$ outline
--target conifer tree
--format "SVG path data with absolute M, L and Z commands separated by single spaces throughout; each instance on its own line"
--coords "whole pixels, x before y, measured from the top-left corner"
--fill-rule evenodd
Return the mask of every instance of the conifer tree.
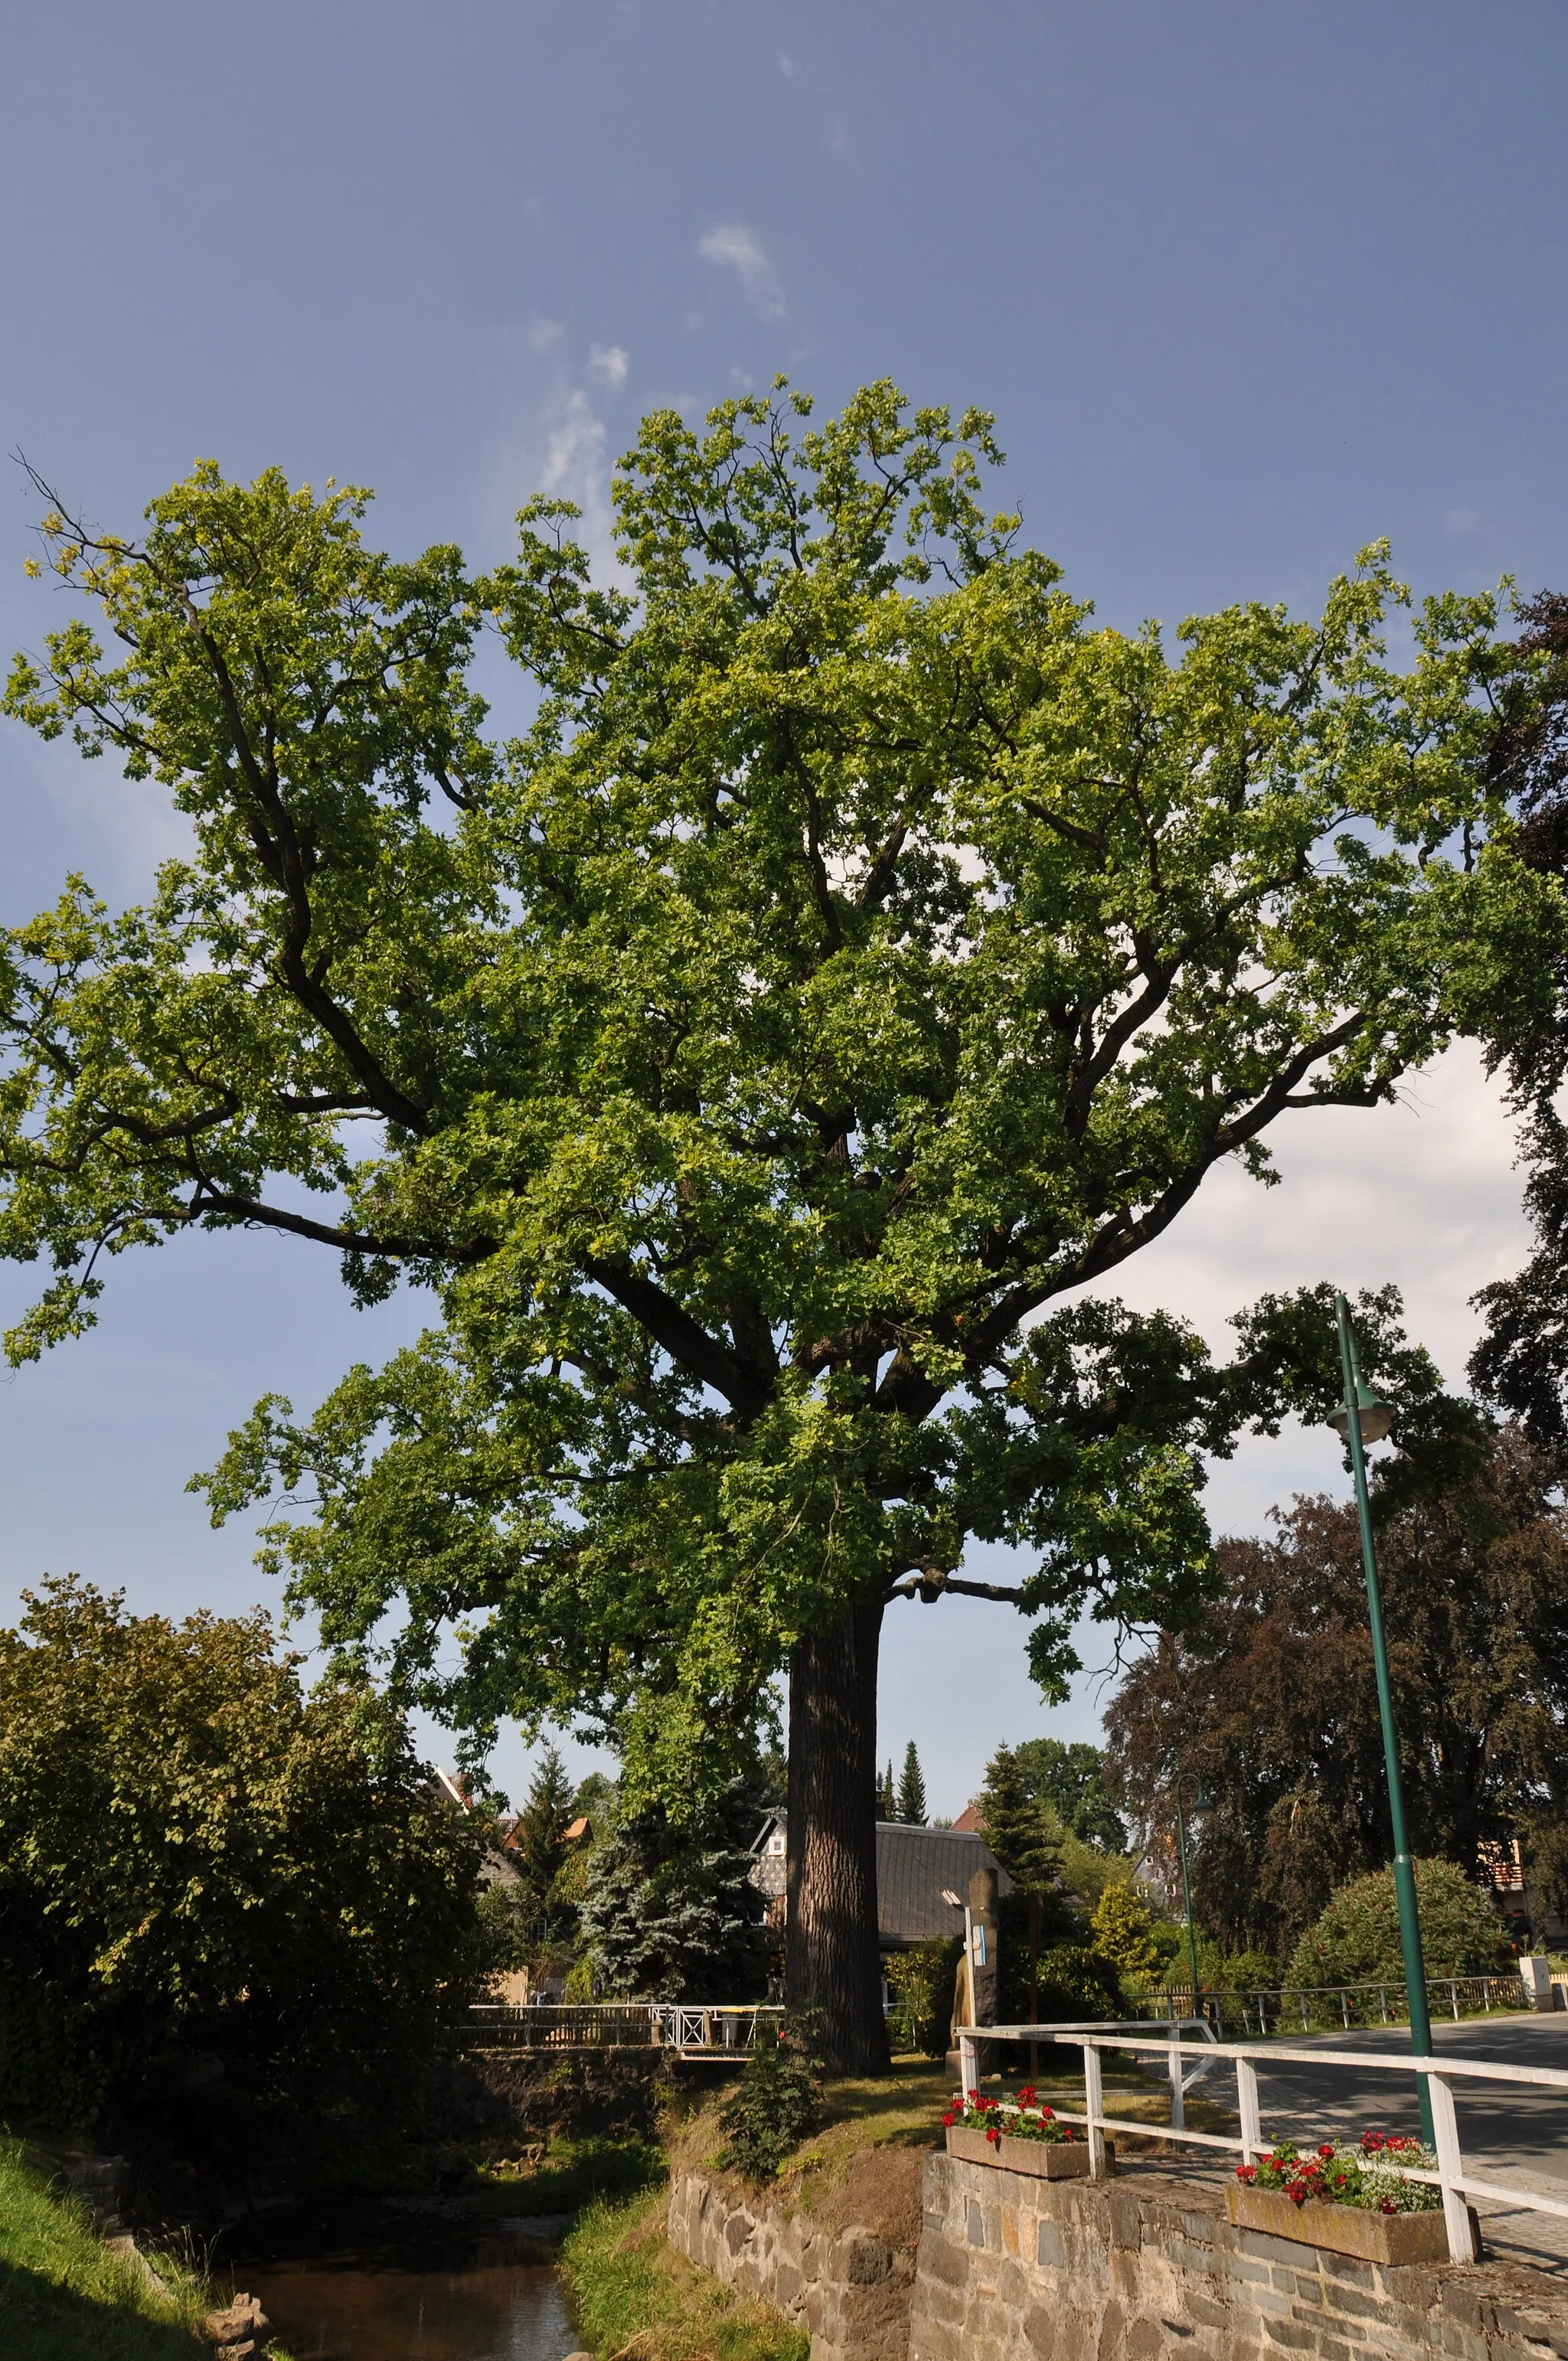
M 524 1925 L 534 1938 L 547 1938 L 552 1932 L 552 1891 L 566 1857 L 565 1833 L 571 1817 L 573 1790 L 558 1752 L 547 1745 L 537 1763 L 515 1831 L 514 1855 L 521 1883 L 520 1900 Z
M 899 1817 L 893 1764 L 890 1758 L 878 1784 L 878 1818 L 884 1822 L 893 1822 Z
M 911 1740 L 907 1745 L 897 1793 L 896 1818 L 904 1823 L 923 1826 L 927 1821 L 927 1806 L 925 1784 L 915 1741 Z
M 988 1843 L 1017 1891 L 1028 1894 L 1047 1893 L 1057 1883 L 1060 1854 L 1054 1838 L 1053 1816 L 1030 1795 L 1014 1750 L 1003 1745 L 990 1761 L 981 1803 Z

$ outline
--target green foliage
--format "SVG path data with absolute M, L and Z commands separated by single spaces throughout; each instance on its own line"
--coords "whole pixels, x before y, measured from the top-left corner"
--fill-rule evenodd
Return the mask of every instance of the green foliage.
M 929 2059 L 943 2059 L 948 2048 L 954 2005 L 957 1971 L 963 1955 L 963 1939 L 960 1934 L 944 1941 L 930 1941 L 891 1955 L 883 1962 L 883 1971 L 892 1993 L 912 2010 L 914 2048 Z
M 0 2352 L 11 2361 L 192 2361 L 193 2332 L 212 2301 L 203 2286 L 175 2262 L 158 2258 L 167 2292 L 159 2294 L 136 2260 L 108 2251 L 81 2203 L 50 2187 L 48 2167 L 16 2141 L 0 2138 Z
M 924 1779 L 915 1741 L 911 1739 L 907 1744 L 898 1787 L 895 1817 L 903 1824 L 925 1826 L 927 1816 L 927 1802 Z
M 1124 2006 L 1116 1966 L 1097 1949 L 1080 1944 L 1058 1943 L 1041 1949 L 1038 1961 L 1039 2022 L 1113 2021 L 1121 2016 Z
M 890 1759 L 878 1781 L 877 1798 L 877 1816 L 880 1820 L 892 1823 L 898 1818 L 897 1797 L 893 1764 Z
M 592 1961 L 598 1991 L 609 1995 L 734 2002 L 762 1995 L 769 1949 L 762 1924 L 763 1899 L 750 1879 L 755 1814 L 749 1794 L 735 1791 L 696 1820 L 676 1821 L 658 1805 L 622 1819 L 596 1843 L 590 1855 L 579 1919 L 582 1944 Z
M 1054 1816 L 1028 1793 L 1014 1750 L 1003 1746 L 987 1765 L 986 1782 L 980 1800 L 987 1842 L 1020 1894 L 1044 1894 L 1058 1882 L 1060 1858 Z
M 1050 1805 L 1065 1828 L 1081 1842 L 1117 1855 L 1124 1852 L 1128 1841 L 1125 1825 L 1113 1807 L 1105 1784 L 1104 1751 L 1083 1742 L 1068 1743 L 1047 1738 L 1026 1740 L 1013 1750 L 1025 1792 L 1032 1800 Z
M 1302 1937 L 1290 1960 L 1286 1983 L 1297 1988 L 1366 1983 L 1403 1984 L 1403 1966 L 1392 1868 L 1355 1879 L 1337 1892 L 1314 1927 Z M 1424 1957 L 1429 1975 L 1472 1975 L 1496 1972 L 1508 1949 L 1496 1911 L 1475 1882 L 1450 1861 L 1417 1860 L 1414 1865 Z
M 540 1946 L 571 1941 L 573 1914 L 559 1887 L 569 1852 L 564 1835 L 573 1815 L 573 1793 L 560 1757 L 554 1747 L 546 1747 L 542 1753 L 515 1827 L 510 1854 L 520 1876 L 520 1904 L 532 1941 Z
M 126 1617 L 121 1604 L 71 1577 L 28 1596 L 20 1631 L 0 1632 L 0 2102 L 14 2116 L 89 2125 L 173 2078 L 194 2052 L 218 2060 L 231 2087 L 268 2105 L 313 2113 L 376 2102 L 386 2059 L 399 2060 L 397 2086 L 487 1967 L 476 1905 L 481 1831 L 438 1805 L 400 1720 L 373 1697 L 332 1686 L 302 1696 L 294 1657 L 278 1654 L 267 1619 Z
M 146 907 L 112 915 L 82 879 L 0 947 L 7 1078 L 0 1111 L 0 1251 L 54 1274 L 9 1344 L 19 1359 L 91 1323 L 114 1256 L 192 1230 L 264 1225 L 336 1252 L 357 1300 L 382 1298 L 403 1273 L 436 1290 L 441 1323 L 379 1369 L 353 1368 L 312 1418 L 265 1400 L 205 1483 L 218 1518 L 280 1492 L 318 1505 L 270 1525 L 268 1549 L 339 1651 L 386 1653 L 401 1689 L 467 1728 L 583 1714 L 621 1741 L 637 1796 L 723 1787 L 795 1638 L 909 1576 L 938 1598 L 970 1538 L 1023 1547 L 1032 1666 L 1049 1695 L 1070 1675 L 1076 1618 L 1179 1628 L 1213 1586 L 1200 1461 L 1300 1395 L 1300 1372 L 1263 1340 L 1234 1383 L 1179 1323 L 1071 1296 L 1157 1236 L 1219 1163 L 1269 1177 L 1266 1131 L 1288 1107 L 1370 1104 L 1507 987 L 1527 1003 L 1563 932 L 1558 884 L 1520 865 L 1481 750 L 1497 604 L 1445 595 L 1415 616 L 1410 669 L 1388 666 L 1380 632 L 1406 595 L 1375 546 L 1308 621 L 1256 602 L 1134 635 L 1102 627 L 982 495 L 998 454 L 986 414 L 916 409 L 879 382 L 823 424 L 787 390 L 722 404 L 697 433 L 669 410 L 647 417 L 613 489 L 621 575 L 599 588 L 563 503 L 524 508 L 517 560 L 476 581 L 447 545 L 399 564 L 363 543 L 364 495 L 197 473 L 152 503 L 140 544 L 45 518 L 57 571 L 89 607 L 12 670 L 6 711 L 165 785 L 193 837 Z M 521 671 L 532 727 L 499 745 L 469 675 L 487 615 Z
M 781 2024 L 764 2019 L 736 2089 L 718 2118 L 726 2142 L 719 2155 L 721 2165 L 757 2183 L 774 2178 L 784 2161 L 826 2121 L 826 2103 L 817 2048 L 817 2027 L 811 2016 L 805 2011 L 793 2013 Z
M 1137 1982 L 1150 1983 L 1168 1963 L 1171 1954 L 1163 1926 L 1146 1890 L 1129 1878 L 1121 1878 L 1106 1884 L 1094 1908 L 1091 1924 L 1096 1949 L 1112 1962 L 1122 1974 Z
M 1200 1773 L 1214 1802 L 1188 1832 L 1195 1907 L 1227 1950 L 1249 1945 L 1286 1957 L 1338 1889 L 1383 1862 L 1387 1846 L 1387 1784 L 1358 1525 L 1353 1504 L 1302 1498 L 1279 1518 L 1275 1538 L 1221 1543 L 1224 1591 L 1190 1640 L 1168 1635 L 1130 1671 L 1105 1716 L 1115 1773 L 1127 1797 L 1155 1798 L 1154 1832 L 1174 1839 L 1168 1800 L 1179 1771 Z M 1410 1840 L 1422 1855 L 1446 1857 L 1468 1878 L 1484 1842 L 1521 1839 L 1531 1896 L 1568 1895 L 1568 1528 L 1554 1462 L 1508 1428 L 1461 1449 L 1437 1450 L 1445 1417 L 1426 1421 L 1431 1391 L 1411 1387 L 1393 1452 L 1375 1477 L 1374 1507 L 1394 1708 Z M 1395 1368 L 1414 1359 L 1399 1346 L 1387 1305 L 1380 1354 Z M 1406 1448 L 1424 1433 L 1432 1452 Z
M 571 2296 L 577 2332 L 601 2355 L 636 2354 L 643 2361 L 809 2361 L 810 2334 L 674 2255 L 663 2237 L 660 2202 L 642 2197 L 618 2203 L 597 2202 L 577 2217 L 562 2250 L 562 2271 Z

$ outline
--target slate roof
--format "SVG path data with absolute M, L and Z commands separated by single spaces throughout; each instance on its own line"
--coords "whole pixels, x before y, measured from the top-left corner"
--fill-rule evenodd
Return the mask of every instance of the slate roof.
M 955 1829 L 878 1822 L 876 1838 L 879 1940 L 883 1949 L 899 1949 L 962 1933 L 962 1913 L 942 1900 L 944 1888 L 967 1901 L 970 1878 L 981 1867 L 996 1869 L 1000 1894 L 1011 1893 L 1012 1883 L 979 1834 Z M 782 1811 L 770 1816 L 754 1844 L 751 1882 L 771 1899 L 784 1894 L 785 1859 L 768 1850 L 768 1839 L 785 1830 L 785 1816 Z

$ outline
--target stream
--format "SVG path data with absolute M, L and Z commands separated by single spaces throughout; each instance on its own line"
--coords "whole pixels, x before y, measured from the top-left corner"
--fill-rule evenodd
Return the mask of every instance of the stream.
M 579 2346 L 549 2254 L 550 2222 L 466 2220 L 449 2212 L 365 2204 L 299 2209 L 250 2222 L 224 2239 L 217 2260 L 219 2273 L 259 2300 L 277 2340 L 296 2361 L 561 2361 Z

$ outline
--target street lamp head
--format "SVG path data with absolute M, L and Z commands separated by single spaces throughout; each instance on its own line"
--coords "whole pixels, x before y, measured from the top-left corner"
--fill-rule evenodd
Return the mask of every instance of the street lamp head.
M 1356 1396 L 1362 1443 L 1365 1446 L 1383 1440 L 1388 1434 L 1395 1414 L 1394 1406 L 1374 1394 L 1358 1376 L 1356 1382 Z M 1341 1408 L 1330 1413 L 1327 1421 L 1348 1444 L 1350 1436 L 1350 1413 L 1347 1408 Z

